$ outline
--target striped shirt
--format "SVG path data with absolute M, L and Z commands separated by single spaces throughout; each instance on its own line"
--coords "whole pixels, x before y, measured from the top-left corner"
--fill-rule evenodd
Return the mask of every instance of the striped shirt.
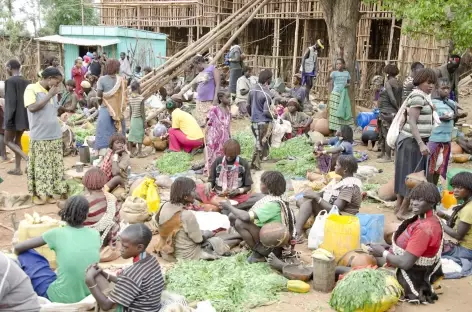
M 433 128 L 433 111 L 432 106 L 428 104 L 427 100 L 422 97 L 423 96 L 417 95 L 419 96 L 413 96 L 408 100 L 407 107 L 408 109 L 413 108 L 420 108 L 421 110 L 420 115 L 417 122 L 418 129 L 420 133 L 421 138 L 430 138 Z M 408 137 L 412 137 L 413 136 L 410 125 L 409 120 L 409 115 L 408 120 L 403 126 L 402 133 Z
M 123 271 L 109 297 L 111 301 L 122 306 L 125 312 L 152 312 L 159 311 L 161 307 L 161 295 L 164 288 L 164 281 L 160 266 L 156 258 L 149 255 L 147 257 L 135 263 L 130 267 Z
M 413 77 L 409 76 L 404 81 L 403 85 L 403 89 L 402 102 L 406 101 L 405 100 L 416 87 L 413 84 Z M 401 105 L 401 104 L 402 103 L 398 104 Z
M 141 103 L 142 103 L 144 99 L 141 95 L 137 94 L 131 94 L 129 97 L 128 101 L 131 111 L 131 117 L 133 117 L 142 118 Z

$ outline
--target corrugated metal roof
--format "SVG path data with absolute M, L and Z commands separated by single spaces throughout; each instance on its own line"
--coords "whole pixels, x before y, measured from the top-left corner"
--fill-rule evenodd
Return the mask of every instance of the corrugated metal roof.
M 36 38 L 34 40 L 42 41 L 47 42 L 52 42 L 64 44 L 69 44 L 81 46 L 102 46 L 102 47 L 116 44 L 121 41 L 118 39 L 99 39 L 101 40 L 91 39 L 80 38 L 74 37 L 75 38 L 58 35 L 51 35 L 53 36 L 48 36 Z

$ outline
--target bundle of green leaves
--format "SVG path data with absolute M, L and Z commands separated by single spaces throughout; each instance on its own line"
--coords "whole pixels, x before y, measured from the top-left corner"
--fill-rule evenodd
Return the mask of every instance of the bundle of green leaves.
M 281 160 L 276 163 L 276 170 L 280 171 L 285 175 L 289 177 L 305 177 L 308 170 L 313 171 L 316 167 L 316 161 L 311 151 L 309 154 L 293 159 L 285 159 Z
M 170 270 L 166 274 L 166 289 L 186 297 L 189 302 L 209 300 L 217 312 L 225 312 L 246 311 L 252 308 L 266 304 L 278 298 L 278 293 L 286 288 L 287 279 L 276 273 L 265 263 L 248 264 L 246 253 L 240 253 L 235 256 L 222 258 L 222 259 L 210 262 L 204 261 L 180 261 Z
M 393 276 L 381 269 L 362 269 L 349 272 L 342 280 L 338 282 L 331 295 L 329 305 L 337 311 L 347 312 L 364 311 L 386 311 L 390 306 L 395 304 L 403 292 L 402 288 Z M 381 306 L 387 309 L 379 309 Z
M 281 146 L 277 148 L 271 148 L 270 153 L 270 158 L 278 160 L 285 159 L 292 157 L 296 157 L 305 156 L 309 154 L 312 154 L 313 148 L 309 143 L 309 139 L 304 136 L 299 136 L 283 142 L 282 142 Z
M 160 172 L 164 174 L 171 175 L 188 171 L 191 167 L 192 156 L 190 154 L 183 152 L 173 152 L 169 153 L 165 153 L 156 160 L 156 166 Z
M 238 141 L 241 147 L 241 153 L 240 155 L 247 160 L 251 160 L 253 152 L 255 139 L 252 133 L 248 131 L 242 131 L 232 135 L 232 138 Z
M 94 136 L 96 132 L 96 130 L 95 128 L 91 129 L 85 129 L 78 127 L 76 127 L 72 129 L 73 134 L 74 132 L 75 138 L 77 143 L 82 144 L 85 142 L 85 138 L 89 136 Z

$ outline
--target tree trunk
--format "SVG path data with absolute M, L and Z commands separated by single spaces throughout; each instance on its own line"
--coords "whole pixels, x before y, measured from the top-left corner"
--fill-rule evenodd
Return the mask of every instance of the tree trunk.
M 357 50 L 357 27 L 360 16 L 360 6 L 361 0 L 319 0 L 324 13 L 328 32 L 330 49 L 329 53 L 330 59 L 334 68 L 336 58 L 343 58 L 346 63 L 346 67 L 351 76 L 349 94 L 351 101 L 351 106 L 354 122 L 356 119 L 356 105 L 355 88 L 357 80 L 356 70 L 355 70 Z

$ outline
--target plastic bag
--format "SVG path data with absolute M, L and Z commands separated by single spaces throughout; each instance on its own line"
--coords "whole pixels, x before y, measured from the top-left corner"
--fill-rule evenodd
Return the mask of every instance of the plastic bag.
M 329 213 L 325 210 L 321 210 L 315 219 L 314 223 L 310 231 L 308 239 L 308 248 L 311 249 L 316 249 L 320 246 L 323 241 L 324 235 L 324 230 L 326 219 Z
M 153 178 L 146 177 L 142 183 L 133 191 L 132 196 L 137 197 L 143 198 L 146 202 L 148 209 L 148 213 L 153 214 L 151 213 L 155 213 L 159 210 L 160 204 L 160 199 L 157 187 Z

